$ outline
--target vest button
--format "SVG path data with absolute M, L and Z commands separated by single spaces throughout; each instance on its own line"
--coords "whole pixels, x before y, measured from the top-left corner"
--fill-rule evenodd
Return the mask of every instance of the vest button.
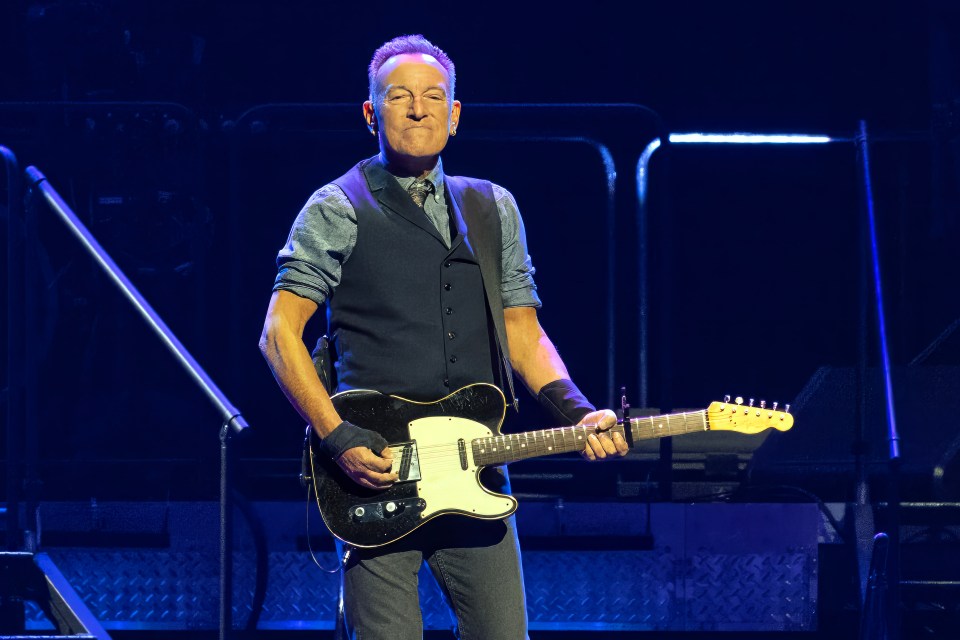
M 450 261 L 446 261 L 444 265 L 446 268 L 450 268 L 452 266 L 452 262 Z
M 449 283 L 445 283 L 444 285 L 444 289 L 448 291 L 452 289 L 452 285 Z
M 457 356 L 454 355 L 450 357 L 449 360 L 452 363 L 456 363 L 457 361 Z
M 452 332 L 448 332 L 448 339 L 452 340 L 453 339 L 456 337 L 456 333 L 451 331 Z
M 453 311 L 453 309 L 449 307 L 446 307 L 445 310 L 446 315 L 452 315 Z
M 449 379 L 444 379 L 443 382 L 443 386 L 445 387 L 449 387 Z

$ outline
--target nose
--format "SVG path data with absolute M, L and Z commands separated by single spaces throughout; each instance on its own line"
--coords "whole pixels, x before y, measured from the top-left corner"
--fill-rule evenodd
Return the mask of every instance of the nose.
M 426 109 L 422 97 L 415 96 L 411 102 L 410 117 L 419 120 L 423 118 L 427 115 Z

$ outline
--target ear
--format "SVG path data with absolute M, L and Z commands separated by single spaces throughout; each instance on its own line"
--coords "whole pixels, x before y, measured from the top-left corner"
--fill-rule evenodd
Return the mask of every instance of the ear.
M 451 107 L 450 130 L 450 134 L 454 135 L 459 125 L 461 110 L 461 104 L 459 100 L 454 100 Z
M 372 102 L 368 100 L 363 103 L 363 115 L 368 128 L 372 134 L 377 135 L 378 131 L 376 114 L 374 106 Z

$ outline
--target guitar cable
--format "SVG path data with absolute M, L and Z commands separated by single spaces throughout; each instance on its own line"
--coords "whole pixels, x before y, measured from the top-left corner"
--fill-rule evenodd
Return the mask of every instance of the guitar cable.
M 306 507 L 305 513 L 306 517 L 306 543 L 312 560 L 319 569 L 329 574 L 335 574 L 341 570 L 349 557 L 350 548 L 348 547 L 341 562 L 338 556 L 338 567 L 331 569 L 323 566 L 318 559 L 312 545 L 310 530 L 310 516 L 311 490 L 312 488 L 316 499 L 316 492 L 312 481 L 307 488 L 305 505 Z
M 300 481 L 302 486 L 306 488 L 305 513 L 306 527 L 306 541 L 308 550 L 315 565 L 325 573 L 334 574 L 340 571 L 346 563 L 349 556 L 349 546 L 342 560 L 338 557 L 338 567 L 329 570 L 320 563 L 313 548 L 310 530 L 310 516 L 311 490 L 313 490 L 314 498 L 319 506 L 319 498 L 316 491 L 315 476 L 313 468 L 312 448 L 310 439 L 311 429 L 309 423 L 306 427 L 306 433 L 303 445 L 303 452 L 301 460 L 301 468 Z

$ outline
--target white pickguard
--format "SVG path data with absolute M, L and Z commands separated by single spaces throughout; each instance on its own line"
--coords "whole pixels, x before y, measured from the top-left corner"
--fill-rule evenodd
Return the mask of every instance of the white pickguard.
M 411 439 L 416 440 L 421 480 L 417 483 L 420 497 L 426 501 L 426 508 L 422 514 L 423 519 L 442 511 L 456 511 L 480 518 L 502 518 L 513 512 L 517 506 L 517 501 L 510 496 L 489 492 L 478 481 L 478 468 L 473 459 L 471 440 L 495 435 L 486 426 L 474 421 L 457 417 L 428 417 L 412 421 L 409 426 Z M 459 438 L 465 442 L 467 469 L 462 468 L 458 445 Z

